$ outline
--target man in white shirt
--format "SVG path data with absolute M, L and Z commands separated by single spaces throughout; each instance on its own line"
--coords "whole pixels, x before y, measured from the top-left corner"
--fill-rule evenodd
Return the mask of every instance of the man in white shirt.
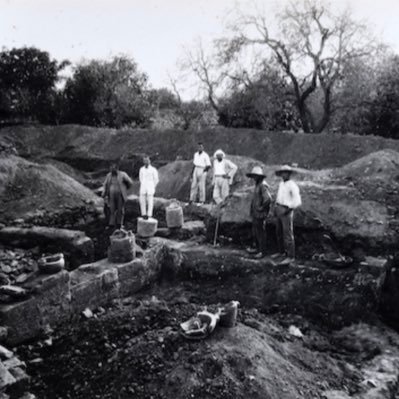
M 154 196 L 156 187 L 159 181 L 158 172 L 151 164 L 149 156 L 144 156 L 143 159 L 144 166 L 141 167 L 139 172 L 140 188 L 140 204 L 141 214 L 144 219 L 148 219 L 148 218 L 153 216 L 153 212 Z
M 286 165 L 276 171 L 276 175 L 282 178 L 283 181 L 279 184 L 275 207 L 275 215 L 277 219 L 276 230 L 279 249 L 280 253 L 285 253 L 287 257 L 284 262 L 289 263 L 295 261 L 295 245 L 293 225 L 294 210 L 298 208 L 302 204 L 299 187 L 291 178 L 294 171 L 290 166 Z
M 238 167 L 234 163 L 229 160 L 225 158 L 225 153 L 220 149 L 215 152 L 214 157 L 215 158 L 213 166 L 213 198 L 216 204 L 220 204 L 222 202 L 228 197 L 230 189 L 230 185 L 232 184 L 234 176 L 237 171 Z
M 207 172 L 211 167 L 211 162 L 209 156 L 205 151 L 202 143 L 198 143 L 198 151 L 194 154 L 192 175 L 192 179 L 190 197 L 190 203 L 195 202 L 199 193 L 199 201 L 201 204 L 205 203 L 206 195 L 206 180 Z

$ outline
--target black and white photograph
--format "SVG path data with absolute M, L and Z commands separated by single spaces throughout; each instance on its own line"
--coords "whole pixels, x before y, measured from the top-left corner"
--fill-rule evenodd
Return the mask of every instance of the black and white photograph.
M 0 399 L 399 399 L 399 0 L 0 0 Z

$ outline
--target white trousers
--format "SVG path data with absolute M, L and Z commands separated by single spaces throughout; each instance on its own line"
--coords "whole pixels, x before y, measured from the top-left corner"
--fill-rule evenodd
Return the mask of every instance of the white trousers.
M 207 172 L 204 172 L 204 168 L 195 167 L 194 170 L 192 178 L 191 190 L 190 195 L 190 200 L 194 202 L 196 201 L 198 192 L 199 192 L 199 202 L 205 202 L 206 196 L 206 182 Z
M 216 204 L 220 204 L 222 202 L 228 197 L 230 188 L 228 179 L 218 176 L 216 176 L 214 181 L 213 198 Z
M 153 194 L 140 193 L 139 199 L 140 205 L 141 215 L 144 216 L 152 217 L 153 216 L 154 196 Z
M 155 188 L 153 184 L 149 182 L 143 182 L 140 187 L 139 199 L 140 205 L 141 215 L 144 216 L 152 217 L 153 215 L 154 198 Z

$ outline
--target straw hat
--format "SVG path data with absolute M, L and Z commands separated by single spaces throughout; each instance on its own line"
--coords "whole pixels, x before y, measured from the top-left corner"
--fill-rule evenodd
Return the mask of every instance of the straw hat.
M 276 170 L 275 173 L 278 177 L 279 176 L 283 173 L 285 173 L 287 172 L 292 174 L 297 172 L 290 166 L 288 165 L 283 165 L 280 169 Z
M 266 176 L 263 171 L 261 167 L 259 166 L 254 166 L 251 172 L 246 174 L 246 176 L 250 178 L 261 177 L 265 178 Z

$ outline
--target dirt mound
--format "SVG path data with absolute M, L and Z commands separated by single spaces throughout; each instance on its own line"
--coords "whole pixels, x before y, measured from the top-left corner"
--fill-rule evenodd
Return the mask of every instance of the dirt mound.
M 374 180 L 378 179 L 390 182 L 399 182 L 399 152 L 387 149 L 372 153 L 338 169 L 334 174 L 337 177 L 341 177 L 350 180 Z
M 52 165 L 41 165 L 27 161 L 17 156 L 0 157 L 0 210 L 1 208 L 0 220 L 19 218 L 23 218 L 31 215 L 38 211 L 53 211 L 70 208 L 79 207 L 85 204 L 99 204 L 100 200 L 92 191 L 82 185 L 72 178 L 60 171 Z
M 332 234 L 344 248 L 350 251 L 356 240 L 360 246 L 368 249 L 382 247 L 394 249 L 399 237 L 399 206 L 397 200 L 399 193 L 399 153 L 388 150 L 371 154 L 341 168 L 319 171 L 309 171 L 301 169 L 295 177 L 301 190 L 303 204 L 296 214 L 296 220 L 295 224 L 298 230 L 298 238 L 305 243 L 318 240 L 316 236 L 325 233 Z M 233 187 L 233 192 L 222 212 L 220 234 L 239 240 L 246 235 L 242 227 L 249 226 L 251 221 L 249 213 L 253 187 L 248 186 L 248 178 L 241 187 Z M 275 175 L 276 166 L 267 166 L 265 169 L 273 197 L 276 198 L 279 181 Z M 209 231 L 214 231 L 214 227 L 210 226 Z M 270 224 L 274 223 L 271 217 Z
M 0 130 L 0 137 L 6 138 L 15 145 L 20 154 L 25 157 L 60 157 L 72 165 L 84 166 L 84 162 L 125 158 L 145 153 L 150 154 L 155 162 L 173 161 L 179 156 L 185 160 L 191 159 L 198 141 L 203 141 L 208 154 L 220 147 L 229 154 L 251 157 L 268 164 L 298 163 L 302 167 L 317 169 L 341 166 L 361 157 L 382 149 L 391 149 L 399 151 L 399 141 L 372 136 L 364 136 L 333 134 L 303 134 L 284 132 L 272 132 L 250 129 L 227 129 L 223 128 L 203 130 L 199 132 L 170 130 L 166 131 L 154 131 L 143 129 L 119 130 L 70 125 L 54 126 L 7 127 Z
M 128 299 L 107 312 L 101 308 L 94 318 L 70 325 L 47 342 L 20 349 L 19 353 L 28 363 L 28 372 L 32 377 L 32 391 L 40 398 L 146 398 L 160 399 L 173 397 L 177 399 L 196 398 L 260 398 L 284 399 L 301 398 L 324 398 L 332 390 L 359 398 L 371 388 L 361 382 L 366 378 L 375 378 L 362 369 L 366 361 L 372 363 L 373 358 L 387 349 L 393 358 L 397 352 L 397 338 L 382 327 L 368 328 L 362 335 L 362 343 L 356 343 L 361 327 L 354 326 L 332 336 L 297 316 L 284 315 L 282 322 L 265 316 L 252 309 L 241 309 L 238 326 L 230 330 L 220 328 L 206 341 L 187 341 L 179 333 L 179 324 L 203 308 L 194 287 L 156 289 L 161 301 L 149 293 L 135 299 Z M 294 323 L 304 335 L 303 340 L 290 335 L 289 328 Z M 387 355 L 384 360 L 385 369 L 391 365 Z M 212 311 L 216 304 L 208 308 Z

